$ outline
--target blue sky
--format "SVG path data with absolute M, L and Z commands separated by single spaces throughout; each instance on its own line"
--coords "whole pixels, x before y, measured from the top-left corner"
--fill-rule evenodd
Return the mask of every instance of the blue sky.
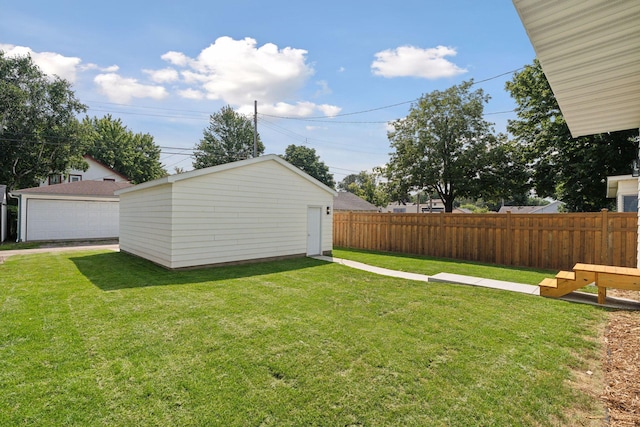
M 227 104 L 244 113 L 253 113 L 253 100 L 258 100 L 259 132 L 267 153 L 282 154 L 289 144 L 306 145 L 315 149 L 339 182 L 348 174 L 385 164 L 389 160 L 388 122 L 406 116 L 412 100 L 434 90 L 443 90 L 470 78 L 479 81 L 502 75 L 477 85 L 493 98 L 485 107 L 486 119 L 496 124 L 495 130 L 502 133 L 515 105 L 503 85 L 512 78 L 512 71 L 532 62 L 535 54 L 510 0 L 370 1 L 351 0 L 315 2 L 273 1 L 159 1 L 151 2 L 114 0 L 107 2 L 0 0 L 0 49 L 11 55 L 29 53 L 45 72 L 59 75 L 72 82 L 77 97 L 89 107 L 87 115 L 101 117 L 107 114 L 117 117 L 133 132 L 150 133 L 163 152 L 161 160 L 170 173 L 177 166 L 192 170 L 190 152 L 200 139 L 211 114 Z

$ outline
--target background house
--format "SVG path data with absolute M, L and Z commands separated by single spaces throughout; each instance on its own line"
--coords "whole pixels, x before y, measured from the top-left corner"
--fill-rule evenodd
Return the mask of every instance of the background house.
M 352 193 L 344 191 L 339 191 L 337 195 L 334 200 L 334 211 L 371 212 L 379 212 L 380 208 Z
M 395 202 L 391 203 L 381 210 L 384 212 L 393 213 L 436 213 L 445 212 L 445 207 L 444 202 L 440 199 L 432 199 L 429 203 L 429 201 L 420 204 L 412 203 L 406 203 L 406 204 Z M 468 210 L 459 208 L 454 208 L 452 213 L 471 213 Z
M 40 183 L 40 186 L 54 185 L 64 183 L 68 183 L 82 181 L 101 181 L 124 182 L 128 182 L 129 179 L 116 171 L 103 164 L 89 155 L 82 156 L 88 165 L 88 169 L 85 171 L 73 169 L 61 174 L 52 174 L 45 180 Z
M 119 220 L 118 197 L 114 195 L 115 191 L 132 185 L 128 182 L 96 181 L 79 181 L 75 182 L 22 189 L 12 192 L 12 196 L 18 198 L 18 241 L 25 241 L 94 239 L 117 238 L 119 234 Z
M 622 175 L 618 176 L 611 176 L 607 177 L 607 198 L 616 198 L 616 208 L 617 212 L 638 212 L 638 178 L 631 175 Z
M 127 178 L 86 154 L 84 158 L 88 165 L 87 171 L 71 170 L 63 174 L 53 174 L 37 187 L 22 189 L 11 192 L 11 196 L 18 199 L 17 241 L 67 240 L 117 238 L 119 233 L 119 219 L 118 198 L 113 192 L 131 185 Z
M 333 229 L 333 203 L 336 192 L 276 155 L 268 155 L 187 172 L 148 182 L 115 192 L 120 196 L 120 250 L 139 256 L 169 268 L 180 268 L 330 253 L 332 249 Z
M 548 213 L 556 213 L 560 212 L 562 207 L 565 204 L 560 201 L 554 201 L 546 205 L 538 206 L 503 206 L 499 209 L 498 213 L 504 213 L 508 212 L 516 214 L 519 213 L 533 213 L 537 214 Z

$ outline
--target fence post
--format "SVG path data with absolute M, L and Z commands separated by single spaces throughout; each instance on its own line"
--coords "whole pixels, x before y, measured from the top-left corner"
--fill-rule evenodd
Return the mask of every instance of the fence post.
M 604 265 L 609 265 L 609 247 L 608 243 L 609 239 L 608 213 L 608 209 L 604 208 L 601 211 L 601 222 L 602 220 L 601 229 L 601 250 L 600 263 Z

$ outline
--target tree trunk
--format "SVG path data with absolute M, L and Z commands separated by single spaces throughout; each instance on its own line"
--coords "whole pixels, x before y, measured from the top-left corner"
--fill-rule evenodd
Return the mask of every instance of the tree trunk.
M 443 202 L 445 206 L 445 212 L 447 213 L 451 213 L 453 210 L 453 206 L 454 198 L 452 197 L 448 197 L 450 198 L 443 198 Z

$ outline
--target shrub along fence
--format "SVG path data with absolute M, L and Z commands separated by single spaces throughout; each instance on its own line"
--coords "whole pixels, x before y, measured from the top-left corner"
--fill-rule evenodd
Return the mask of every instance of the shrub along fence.
M 557 270 L 570 269 L 578 262 L 629 267 L 637 267 L 637 213 L 615 213 L 604 210 L 598 213 L 520 214 L 449 214 L 445 213 L 429 214 L 410 214 L 335 212 L 333 226 L 334 246 L 379 251 L 395 252 L 507 265 Z

